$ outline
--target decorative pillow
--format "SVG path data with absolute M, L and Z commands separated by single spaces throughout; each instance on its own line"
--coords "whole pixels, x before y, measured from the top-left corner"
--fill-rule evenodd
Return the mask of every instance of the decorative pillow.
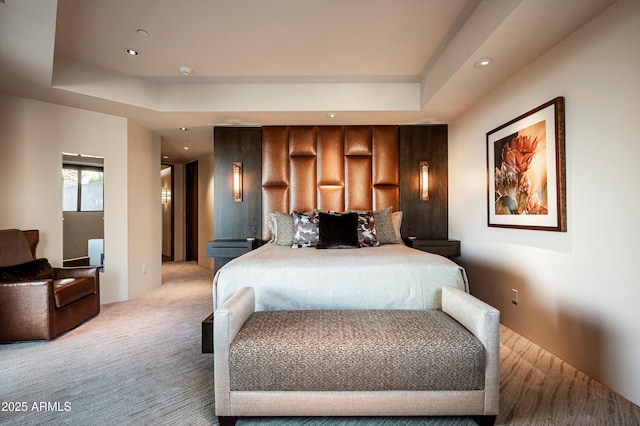
M 359 218 L 357 213 L 330 213 L 320 212 L 318 216 L 319 218 L 319 239 L 316 248 L 359 248 L 358 235 L 358 224 Z
M 274 212 L 269 214 L 268 225 L 271 232 L 271 242 L 276 245 L 291 246 L 294 240 L 294 221 L 292 216 L 281 212 Z
M 292 246 L 292 248 L 314 247 L 317 245 L 319 238 L 319 219 L 317 214 L 313 213 L 307 213 L 307 214 L 294 211 L 292 215 L 294 224 L 294 236 Z
M 369 212 L 358 212 L 358 241 L 360 246 L 369 247 L 379 246 L 380 244 L 377 239 L 375 227 L 375 220 L 373 214 L 370 210 Z
M 373 212 L 375 227 L 377 238 L 380 244 L 396 244 L 401 242 L 395 231 L 392 219 L 392 205 L 384 209 Z
M 391 214 L 391 217 L 396 237 L 399 243 L 404 244 L 401 235 L 401 227 L 403 215 L 402 211 L 396 211 Z
M 54 279 L 55 275 L 54 271 L 47 259 L 42 258 L 17 265 L 0 267 L 0 281 L 10 282 L 11 281 L 30 281 L 50 279 Z

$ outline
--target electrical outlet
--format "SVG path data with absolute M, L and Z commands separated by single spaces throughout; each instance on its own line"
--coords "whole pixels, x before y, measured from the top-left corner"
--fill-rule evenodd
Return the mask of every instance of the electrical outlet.
M 518 290 L 514 289 L 511 289 L 511 292 L 512 304 L 517 305 L 518 305 L 519 300 L 518 295 Z

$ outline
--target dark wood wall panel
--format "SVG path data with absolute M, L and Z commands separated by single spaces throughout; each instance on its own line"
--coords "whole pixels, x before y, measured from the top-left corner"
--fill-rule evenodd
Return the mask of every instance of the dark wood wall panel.
M 444 125 L 433 125 L 431 126 L 401 126 L 399 130 L 399 154 L 400 208 L 403 212 L 402 236 L 415 236 L 421 239 L 448 239 L 448 127 Z M 419 200 L 419 161 L 427 161 L 429 165 L 429 200 L 423 201 Z
M 262 181 L 262 153 L 261 128 L 214 127 L 214 233 L 215 239 L 240 239 L 250 237 L 259 238 L 262 232 L 261 209 L 262 201 L 261 197 Z M 232 162 L 243 162 L 243 202 L 235 202 L 233 198 L 232 177 Z

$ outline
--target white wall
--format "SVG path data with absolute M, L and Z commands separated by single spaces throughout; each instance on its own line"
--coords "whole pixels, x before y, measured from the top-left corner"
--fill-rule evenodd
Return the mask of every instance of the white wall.
M 127 119 L 8 95 L 0 94 L 0 228 L 39 229 L 41 238 L 37 255 L 48 258 L 54 267 L 62 265 L 62 201 L 61 174 L 62 152 L 74 152 L 104 156 L 105 238 L 105 270 L 101 275 L 101 300 L 103 304 L 127 299 L 137 292 L 138 281 L 131 281 L 128 273 L 129 253 L 152 252 L 160 258 L 160 247 L 153 238 L 133 239 L 129 234 L 129 219 L 136 214 L 137 207 L 142 215 L 150 211 L 142 202 L 130 204 L 127 193 L 135 188 L 129 181 L 128 161 L 135 161 L 152 152 L 151 148 L 141 148 L 142 152 L 129 152 L 128 144 L 129 132 Z M 155 184 L 154 195 L 159 185 L 159 153 L 154 168 Z M 143 188 L 148 185 L 147 178 L 139 176 Z M 158 195 L 155 214 L 159 216 L 160 212 Z M 142 161 L 142 167 L 149 167 L 145 162 L 151 159 Z
M 128 121 L 128 171 L 127 186 L 128 208 L 128 268 L 129 298 L 135 298 L 147 290 L 161 285 L 162 235 L 162 206 L 160 192 L 160 137 L 147 129 L 132 121 Z
M 640 52 L 640 1 L 621 0 L 490 94 L 449 125 L 449 235 L 462 241 L 461 263 L 467 268 L 472 293 L 500 309 L 503 323 L 551 351 L 635 403 L 640 404 L 640 332 L 640 287 L 636 264 L 640 233 L 637 161 L 640 157 Z M 486 163 L 486 132 L 557 96 L 565 96 L 568 233 L 487 228 Z M 510 289 L 519 290 L 520 303 L 516 306 L 511 303 Z

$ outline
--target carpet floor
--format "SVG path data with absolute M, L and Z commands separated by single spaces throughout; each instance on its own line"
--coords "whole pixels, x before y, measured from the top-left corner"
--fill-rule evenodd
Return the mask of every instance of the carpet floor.
M 129 301 L 104 305 L 99 316 L 52 341 L 0 345 L 0 425 L 215 425 L 213 393 L 213 354 L 201 354 L 201 322 L 211 311 L 212 272 L 189 262 L 163 263 L 163 285 Z M 501 387 L 500 410 L 496 425 L 640 425 L 640 408 L 610 390 L 506 327 L 501 326 Z M 397 426 L 459 426 L 475 424 L 470 417 L 322 418 L 239 418 L 238 426 L 304 425 L 311 426 Z

